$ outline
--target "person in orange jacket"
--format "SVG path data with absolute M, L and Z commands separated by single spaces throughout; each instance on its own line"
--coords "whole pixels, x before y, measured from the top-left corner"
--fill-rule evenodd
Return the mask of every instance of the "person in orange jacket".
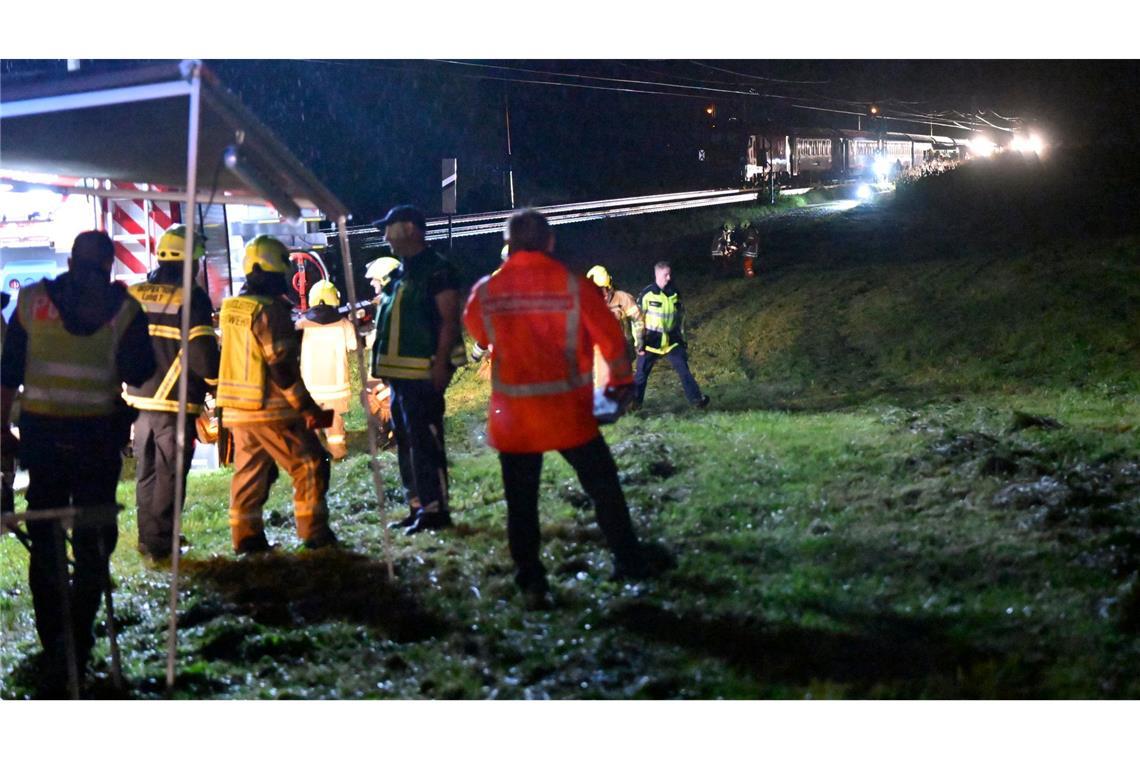
M 610 383 L 605 392 L 620 403 L 630 398 L 633 379 L 624 336 L 597 288 L 587 278 L 574 274 L 552 257 L 555 237 L 545 216 L 529 209 L 512 215 L 506 228 L 511 253 L 501 269 L 475 284 L 464 311 L 464 324 L 478 344 L 495 346 L 487 433 L 489 445 L 498 450 L 508 510 L 508 538 L 518 583 L 529 607 L 544 607 L 550 604 L 549 587 L 539 555 L 540 536 L 537 507 L 543 452 L 557 450 L 571 465 L 594 504 L 597 520 L 614 555 L 615 578 L 641 578 L 649 572 L 632 526 L 613 457 L 594 417 L 594 394 L 591 377 L 596 344 L 609 366 Z

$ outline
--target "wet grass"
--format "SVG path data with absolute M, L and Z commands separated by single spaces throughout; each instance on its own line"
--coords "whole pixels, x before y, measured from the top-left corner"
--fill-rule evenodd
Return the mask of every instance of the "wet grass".
M 542 479 L 543 556 L 558 600 L 553 611 L 526 612 L 513 586 L 497 460 L 483 443 L 486 384 L 465 368 L 449 390 L 448 432 L 456 529 L 434 535 L 392 536 L 395 579 L 387 578 L 381 516 L 372 489 L 360 419 L 350 418 L 354 454 L 334 467 L 329 503 L 344 550 L 303 551 L 294 535 L 287 483 L 275 484 L 267 509 L 272 555 L 239 561 L 229 552 L 227 472 L 191 476 L 184 531 L 192 543 L 183 563 L 177 698 L 1140 698 L 1140 367 L 1140 240 L 1133 231 L 990 250 L 968 225 L 900 216 L 900 206 L 884 205 L 821 218 L 809 213 L 762 218 L 770 243 L 757 281 L 726 280 L 707 272 L 679 246 L 668 254 L 684 261 L 694 373 L 715 401 L 707 413 L 689 409 L 668 366 L 655 370 L 643 410 L 606 429 L 638 532 L 673 549 L 678 565 L 656 580 L 626 586 L 609 580 L 610 560 L 588 503 L 565 462 L 548 456 Z M 163 697 L 169 573 L 142 563 L 135 551 L 133 510 L 126 510 L 114 562 L 117 613 L 130 698 Z M 0 541 L 0 697 L 25 699 L 35 687 L 29 661 L 36 649 L 22 547 Z M 390 515 L 404 515 L 392 452 L 380 455 Z M 106 642 L 99 640 L 91 696 L 110 696 Z M 664 240 L 676 231 L 643 229 L 646 241 Z M 131 505 L 133 486 L 124 482 L 119 500 Z

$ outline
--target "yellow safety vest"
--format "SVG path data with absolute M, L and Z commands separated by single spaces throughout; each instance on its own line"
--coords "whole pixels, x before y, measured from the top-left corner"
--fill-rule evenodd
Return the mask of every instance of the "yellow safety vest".
M 139 304 L 127 297 L 112 319 L 89 336 L 73 335 L 65 329 L 61 315 L 49 296 L 44 282 L 40 281 L 23 289 L 17 307 L 20 322 L 28 336 L 22 407 L 23 412 L 60 417 L 86 417 L 109 416 L 114 412 L 116 399 L 122 394 L 122 384 L 117 371 L 116 354 L 123 334 L 138 312 Z
M 645 350 L 651 352 L 659 354 L 666 354 L 674 348 L 679 343 L 670 341 L 676 316 L 676 304 L 679 294 L 675 293 L 668 295 L 662 292 L 647 292 L 642 297 L 641 307 L 644 315 L 645 329 Z
M 242 410 L 259 410 L 264 406 L 266 394 L 267 372 L 266 362 L 253 336 L 252 326 L 264 307 L 272 301 L 268 297 L 245 295 L 227 298 L 223 302 L 219 319 L 222 335 L 217 400 L 218 407 Z

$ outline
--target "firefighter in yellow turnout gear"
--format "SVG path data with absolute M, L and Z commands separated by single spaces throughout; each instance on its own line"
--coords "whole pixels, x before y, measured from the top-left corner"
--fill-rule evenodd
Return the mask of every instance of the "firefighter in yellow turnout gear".
M 129 385 L 124 395 L 128 404 L 139 411 L 134 434 L 134 453 L 136 461 L 136 500 L 138 507 L 138 549 L 141 554 L 156 560 L 166 559 L 171 554 L 175 493 L 178 477 L 184 484 L 192 459 L 191 453 L 196 431 L 195 417 L 202 412 L 206 393 L 216 386 L 219 355 L 216 336 L 212 325 L 211 304 L 204 290 L 194 285 L 190 301 L 189 357 L 183 357 L 181 350 L 181 313 L 183 308 L 182 273 L 186 252 L 186 231 L 184 225 L 177 225 L 166 232 L 159 241 L 157 252 L 158 264 L 145 281 L 128 289 L 147 315 L 149 334 L 158 364 L 157 372 L 141 385 Z M 179 377 L 183 371 L 189 371 L 185 439 L 187 448 L 181 472 L 177 472 L 177 426 Z M 193 269 L 197 275 L 197 261 L 205 252 L 203 240 L 198 237 L 193 248 Z
M 627 343 L 629 357 L 632 363 L 638 354 L 643 350 L 645 325 L 641 310 L 633 296 L 627 292 L 615 289 L 610 273 L 602 265 L 595 265 L 585 275 L 598 286 L 602 291 L 609 309 L 620 324 Z M 609 374 L 608 363 L 604 361 L 599 350 L 595 348 L 594 365 L 594 387 L 604 388 L 609 382 Z
M 329 456 L 313 430 L 325 424 L 326 415 L 309 394 L 299 371 L 300 340 L 292 322 L 289 303 L 284 298 L 288 284 L 288 251 L 280 241 L 262 234 L 246 245 L 243 267 L 247 280 L 240 294 L 224 300 L 221 312 L 222 346 L 217 402 L 222 411 L 222 425 L 232 431 L 235 471 L 231 485 L 230 524 L 234 550 L 241 555 L 271 549 L 265 536 L 262 512 L 272 480 L 275 462 L 290 475 L 293 483 L 295 520 L 298 535 L 307 548 L 320 548 L 337 542 L 329 524 L 326 496 L 330 471 Z

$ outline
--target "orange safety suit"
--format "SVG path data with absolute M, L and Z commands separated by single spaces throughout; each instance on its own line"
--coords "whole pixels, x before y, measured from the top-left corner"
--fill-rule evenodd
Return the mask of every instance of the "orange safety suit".
M 583 445 L 600 434 L 593 412 L 592 366 L 595 343 L 608 365 L 611 387 L 632 383 L 632 372 L 622 331 L 596 286 L 584 277 L 576 275 L 550 256 L 536 251 L 515 251 L 497 272 L 480 280 L 473 289 L 464 312 L 464 326 L 480 345 L 494 345 L 488 436 L 489 445 L 504 453 L 530 453 L 569 449 Z

